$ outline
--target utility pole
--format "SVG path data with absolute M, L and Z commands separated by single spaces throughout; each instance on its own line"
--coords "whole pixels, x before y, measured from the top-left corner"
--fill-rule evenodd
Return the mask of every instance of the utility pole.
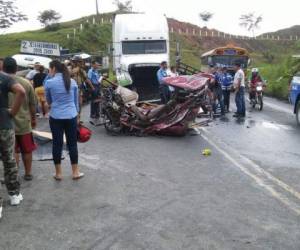
M 97 17 L 99 14 L 98 1 L 99 0 L 96 0 L 96 13 Z

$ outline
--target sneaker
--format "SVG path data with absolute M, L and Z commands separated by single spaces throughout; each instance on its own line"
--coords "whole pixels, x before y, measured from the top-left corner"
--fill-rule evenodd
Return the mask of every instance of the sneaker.
M 33 179 L 33 175 L 29 174 L 30 175 L 24 175 L 24 177 L 23 177 L 25 181 L 32 181 Z
M 10 205 L 12 206 L 16 206 L 20 204 L 23 199 L 23 198 L 22 194 L 18 194 L 20 195 L 15 195 L 9 196 L 10 201 Z

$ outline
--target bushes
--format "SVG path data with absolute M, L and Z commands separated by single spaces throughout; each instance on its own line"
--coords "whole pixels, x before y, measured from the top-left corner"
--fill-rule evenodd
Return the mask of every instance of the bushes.
M 269 94 L 275 97 L 282 99 L 287 99 L 289 94 L 289 84 L 292 76 L 298 71 L 300 71 L 300 60 L 296 60 L 291 57 L 292 56 L 286 56 L 288 57 L 282 59 L 276 64 L 270 64 L 262 65 L 259 67 L 261 72 L 262 77 L 267 80 L 268 80 L 268 85 L 266 91 Z

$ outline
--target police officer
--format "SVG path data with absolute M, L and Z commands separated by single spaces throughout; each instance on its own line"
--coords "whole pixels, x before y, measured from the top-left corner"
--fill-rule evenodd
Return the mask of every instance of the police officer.
M 229 112 L 230 102 L 230 94 L 232 87 L 233 82 L 233 78 L 228 72 L 226 67 L 224 67 L 222 68 L 221 81 L 222 89 L 224 102 L 224 106 L 225 112 Z
M 221 116 L 224 117 L 225 115 L 224 102 L 222 88 L 222 75 L 221 68 L 218 66 L 217 66 L 212 70 L 212 74 L 213 74 L 215 79 L 212 89 L 214 96 L 213 110 L 216 115 L 217 106 L 216 102 L 217 100 L 219 104 L 221 109 Z
M 165 104 L 170 100 L 170 92 L 169 87 L 165 84 L 164 79 L 164 78 L 168 76 L 168 71 L 167 73 L 168 67 L 168 65 L 166 61 L 163 61 L 160 68 L 157 72 L 157 77 L 159 84 L 159 89 L 161 100 L 162 103 Z

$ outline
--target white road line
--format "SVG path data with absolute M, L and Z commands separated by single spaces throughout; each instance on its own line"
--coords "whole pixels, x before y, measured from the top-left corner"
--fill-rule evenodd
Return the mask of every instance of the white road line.
M 278 111 L 287 113 L 292 114 L 293 114 L 293 110 L 292 105 L 290 109 L 283 107 L 279 106 L 279 105 L 271 103 L 264 101 L 264 104 L 269 107 Z
M 292 105 L 290 108 L 280 106 L 276 104 L 268 102 L 269 101 L 266 101 L 265 97 L 264 99 L 264 105 L 270 107 L 272 109 L 276 110 L 280 112 L 288 113 L 292 115 L 293 113 L 293 109 Z M 247 98 L 247 101 L 250 102 L 250 100 L 251 99 Z
M 234 152 L 237 156 L 237 158 L 241 159 L 247 163 L 251 167 L 246 167 L 223 149 L 205 135 L 202 134 L 202 137 L 222 154 L 223 156 L 237 167 L 243 172 L 250 177 L 260 186 L 266 190 L 275 198 L 281 202 L 293 211 L 300 216 L 300 204 L 294 202 L 289 199 L 285 195 L 280 193 L 274 189 L 273 185 L 268 184 L 267 181 L 268 180 L 272 181 L 276 185 L 295 197 L 300 202 L 300 193 L 295 190 L 287 184 L 275 177 L 271 174 L 263 169 L 255 163 L 249 159 L 235 152 L 236 151 L 226 144 L 226 150 Z M 202 128 L 205 133 L 210 134 L 206 129 Z

